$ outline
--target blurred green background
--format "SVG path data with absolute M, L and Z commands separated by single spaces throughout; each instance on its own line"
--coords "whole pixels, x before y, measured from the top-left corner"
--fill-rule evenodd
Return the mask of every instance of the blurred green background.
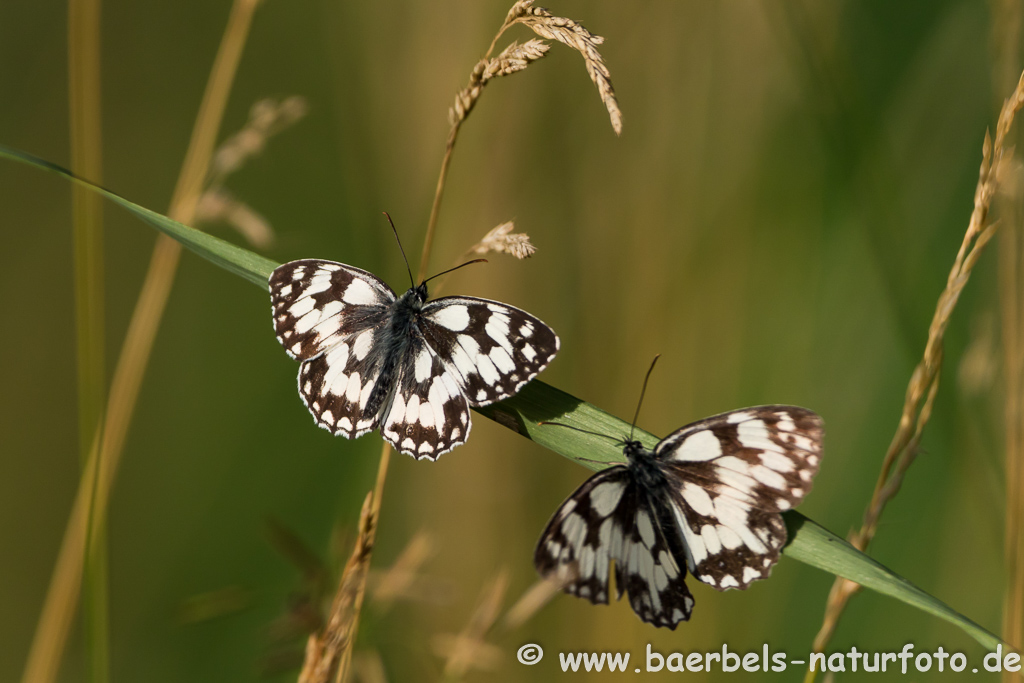
M 559 331 L 563 350 L 542 379 L 628 419 L 651 357 L 661 352 L 640 422 L 657 435 L 716 412 L 759 403 L 796 403 L 821 412 L 827 424 L 826 456 L 814 490 L 800 511 L 841 535 L 858 524 L 898 419 L 907 380 L 923 349 L 929 320 L 970 216 L 983 136 L 1022 65 L 1001 46 L 1020 15 L 1019 3 L 966 0 L 724 3 L 556 1 L 547 6 L 599 33 L 626 121 L 618 139 L 577 54 L 560 45 L 526 72 L 491 84 L 463 129 L 455 153 L 431 271 L 444 269 L 493 226 L 512 218 L 539 249 L 527 262 L 501 256 L 452 276 L 445 290 L 499 299 L 532 311 Z M 374 478 L 381 441 L 375 434 L 350 443 L 316 428 L 295 392 L 296 365 L 272 336 L 268 297 L 250 284 L 186 253 L 149 366 L 110 509 L 112 680 L 180 681 L 295 680 L 303 639 L 282 640 L 275 626 L 302 587 L 300 571 L 268 540 L 267 519 L 287 527 L 333 567 L 348 554 L 360 505 Z M 404 289 L 406 271 L 380 212 L 392 213 L 410 255 L 419 253 L 447 131 L 446 110 L 506 14 L 507 2 L 391 0 L 371 3 L 267 0 L 258 11 L 228 107 L 222 138 L 241 128 L 259 98 L 301 95 L 310 113 L 228 181 L 230 192 L 266 217 L 277 235 L 270 258 L 326 257 L 364 267 Z M 78 479 L 70 189 L 63 180 L 0 161 L 0 299 L 4 307 L 0 352 L 0 681 L 20 678 Z M 385 570 L 419 531 L 429 535 L 432 551 L 416 594 L 384 609 L 370 592 L 356 649 L 362 663 L 378 654 L 389 681 L 438 681 L 444 666 L 436 636 L 463 630 L 485 585 L 501 570 L 510 578 L 505 608 L 533 584 L 532 547 L 552 511 L 589 472 L 476 415 L 471 441 L 433 465 L 394 455 L 372 566 Z M 873 556 L 993 631 L 1001 629 L 1003 493 L 996 242 L 974 272 L 949 331 L 943 382 L 921 454 L 871 548 Z M 106 0 L 102 26 L 104 185 L 148 208 L 166 210 L 230 2 Z M 692 621 L 672 633 L 643 625 L 623 602 L 600 608 L 560 595 L 523 626 L 494 638 L 497 669 L 469 672 L 467 680 L 520 681 L 558 679 L 557 651 L 690 651 L 717 649 L 805 652 L 819 627 L 831 576 L 783 557 L 769 581 L 723 595 L 691 580 L 697 604 Z M 67 12 L 63 1 L 0 2 L 0 142 L 68 165 Z M 962 650 L 977 662 L 982 650 L 958 630 L 870 592 L 853 599 L 831 648 Z M 152 229 L 110 205 L 106 206 L 107 367 L 115 362 L 156 235 Z M 214 620 L 189 621 L 182 608 L 197 595 L 226 590 L 239 604 Z M 81 633 L 76 627 L 59 680 L 84 680 Z M 549 657 L 529 669 L 514 661 L 517 647 L 540 642 Z M 241 244 L 228 227 L 206 227 Z M 507 39 L 532 37 L 520 26 Z M 799 667 L 778 677 L 798 681 Z

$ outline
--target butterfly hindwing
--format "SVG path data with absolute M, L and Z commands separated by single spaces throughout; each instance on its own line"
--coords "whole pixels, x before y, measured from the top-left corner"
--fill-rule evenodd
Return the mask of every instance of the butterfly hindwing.
M 517 308 L 497 302 L 469 297 L 443 297 L 424 306 L 421 322 L 424 337 L 446 364 L 449 371 L 465 393 L 470 405 L 475 407 L 487 405 L 516 394 L 522 386 L 545 368 L 559 350 L 559 341 L 553 330 L 537 318 Z
M 388 307 L 395 301 L 395 295 L 385 283 L 368 272 L 342 264 L 323 260 L 308 259 L 288 262 L 274 270 L 269 280 L 275 329 L 279 341 L 294 359 L 307 360 L 316 357 L 335 344 L 364 329 L 381 323 Z
M 466 441 L 470 428 L 469 405 L 454 378 L 436 352 L 420 339 L 416 339 L 406 361 L 399 369 L 395 394 L 382 427 L 382 436 L 401 451 L 415 457 L 433 460 Z
M 350 335 L 313 359 L 301 364 L 298 379 L 299 393 L 319 426 L 337 435 L 356 438 L 376 428 L 380 420 L 380 408 L 369 409 L 370 398 L 380 376 L 383 358 L 373 345 L 373 340 L 380 330 L 379 326 L 372 326 Z
M 787 538 L 785 524 L 779 513 L 797 505 L 810 489 L 820 461 L 823 429 L 820 417 L 806 409 L 790 406 L 761 406 L 721 414 L 689 425 L 663 439 L 655 449 L 656 460 L 672 484 L 670 496 L 673 514 L 685 544 L 689 569 L 698 579 L 718 589 L 746 588 L 752 581 L 768 577 Z
M 627 466 L 613 466 L 591 477 L 560 506 L 544 531 L 536 547 L 534 563 L 541 576 L 556 581 L 565 592 L 584 598 L 595 604 L 608 604 L 610 562 L 614 562 L 618 598 L 627 591 L 633 610 L 646 622 L 675 629 L 678 622 L 689 618 L 694 601 L 685 584 L 685 567 L 677 563 L 661 525 L 656 520 L 658 513 L 649 496 Z

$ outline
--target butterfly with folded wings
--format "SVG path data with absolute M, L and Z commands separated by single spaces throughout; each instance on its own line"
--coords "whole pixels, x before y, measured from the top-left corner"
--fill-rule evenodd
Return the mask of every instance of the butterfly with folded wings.
M 310 259 L 289 262 L 277 268 L 269 278 L 276 338 L 293 358 L 302 361 L 298 376 L 299 393 L 318 425 L 334 434 L 354 439 L 379 427 L 383 438 L 399 450 L 415 457 L 433 460 L 466 441 L 471 427 L 469 410 L 510 397 L 548 365 L 559 349 L 559 339 L 551 328 L 529 313 L 505 304 L 484 299 L 455 296 L 428 301 L 427 280 L 399 296 L 383 281 L 365 270 L 330 261 Z
M 533 562 L 541 576 L 557 582 L 564 591 L 600 605 L 609 603 L 609 565 L 613 560 L 617 599 L 626 591 L 632 608 L 643 621 L 671 629 L 690 617 L 695 602 L 685 582 L 686 572 L 719 590 L 747 588 L 754 580 L 767 578 L 788 536 L 781 512 L 796 507 L 810 490 L 821 459 L 823 422 L 813 411 L 794 406 L 768 405 L 727 412 L 687 425 L 661 440 L 652 451 L 630 437 L 621 443 L 628 464 L 614 465 L 590 477 L 557 510 L 538 541 Z

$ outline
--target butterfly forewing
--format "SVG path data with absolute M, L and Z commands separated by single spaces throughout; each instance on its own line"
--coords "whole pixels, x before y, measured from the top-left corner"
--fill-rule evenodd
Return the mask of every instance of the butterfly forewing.
M 483 406 L 516 394 L 522 386 L 545 368 L 559 350 L 559 341 L 552 329 L 535 317 L 517 308 L 496 302 L 468 297 L 445 297 L 429 303 L 424 307 L 421 323 L 425 339 L 443 359 L 472 406 Z
M 607 604 L 609 600 L 609 565 L 613 560 L 618 598 L 625 591 L 635 612 L 646 622 L 675 629 L 678 622 L 689 618 L 694 601 L 685 584 L 685 566 L 677 562 L 658 519 L 658 512 L 649 494 L 636 480 L 627 466 L 613 466 L 593 476 L 562 504 L 545 529 L 536 548 L 534 562 L 540 575 L 557 582 L 565 592 L 585 598 L 595 604 Z
M 721 590 L 746 587 L 753 581 L 768 576 L 786 540 L 786 527 L 779 513 L 797 505 L 809 491 L 820 461 L 823 428 L 820 417 L 806 409 L 789 406 L 763 406 L 721 414 L 684 427 L 658 443 L 654 454 L 670 482 L 673 513 L 685 543 L 689 569 L 699 579 Z
M 290 262 L 275 269 L 269 280 L 275 329 L 279 341 L 293 358 L 304 361 L 313 358 L 339 342 L 364 329 L 381 323 L 388 306 L 394 302 L 396 296 L 386 284 L 368 272 L 342 264 L 318 260 L 309 259 Z

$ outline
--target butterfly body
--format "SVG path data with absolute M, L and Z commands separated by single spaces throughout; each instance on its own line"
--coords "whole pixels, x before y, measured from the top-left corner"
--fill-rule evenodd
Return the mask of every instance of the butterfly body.
M 276 335 L 289 354 L 302 362 L 298 379 L 299 393 L 318 425 L 334 434 L 354 439 L 379 427 L 383 437 L 398 449 L 415 457 L 433 459 L 466 441 L 471 425 L 469 408 L 489 404 L 512 395 L 547 366 L 559 348 L 558 338 L 548 326 L 528 313 L 502 303 L 468 297 L 446 297 L 429 301 L 426 281 L 398 296 L 384 282 L 369 272 L 340 263 L 310 259 L 286 263 L 275 270 L 269 280 Z
M 380 374 L 364 410 L 366 414 L 377 415 L 385 405 L 390 404 L 394 386 L 394 378 L 404 358 L 406 358 L 414 338 L 419 332 L 418 317 L 428 297 L 426 283 L 411 288 L 395 301 L 387 315 L 386 329 L 388 334 L 383 335 L 384 343 L 381 350 L 382 359 Z
M 685 583 L 686 571 L 717 589 L 746 588 L 755 580 L 767 578 L 786 540 L 786 528 L 780 513 L 796 505 L 809 491 L 820 460 L 822 424 L 817 414 L 803 408 L 776 405 L 744 409 L 714 416 L 679 429 L 650 449 L 631 439 L 622 443 L 626 463 L 614 465 L 593 475 L 559 507 L 541 536 L 533 558 L 539 573 L 560 583 L 563 590 L 601 605 L 609 603 L 609 563 L 614 562 L 617 597 L 626 592 L 634 610 L 644 622 L 674 629 L 678 622 L 689 619 L 695 601 Z

